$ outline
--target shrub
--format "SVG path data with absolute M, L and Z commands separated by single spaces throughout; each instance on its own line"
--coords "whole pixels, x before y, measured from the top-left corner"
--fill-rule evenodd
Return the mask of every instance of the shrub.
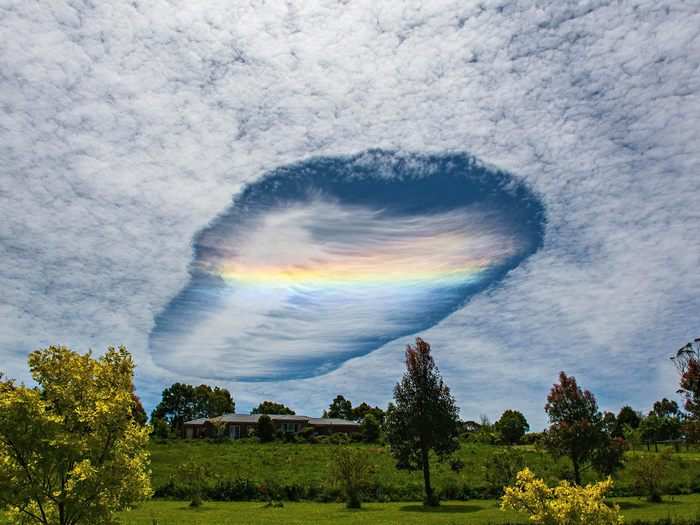
M 374 414 L 368 413 L 364 419 L 361 426 L 361 434 L 364 441 L 368 443 L 375 443 L 379 439 L 380 435 L 380 424 L 378 420 Z
M 371 471 L 370 463 L 367 456 L 363 451 L 349 447 L 340 447 L 334 455 L 330 469 L 330 478 L 332 483 L 341 486 L 344 494 L 347 508 L 361 508 L 361 497 L 363 489 L 368 484 Z
M 530 514 L 530 522 L 541 525 L 618 525 L 622 523 L 618 505 L 610 505 L 605 502 L 604 495 L 614 485 L 611 479 L 582 487 L 565 481 L 553 488 L 548 487 L 544 481 L 535 477 L 529 469 L 525 468 L 518 473 L 515 485 L 505 488 L 501 506 L 502 510 L 514 510 Z
M 496 451 L 487 458 L 485 464 L 485 479 L 491 495 L 502 495 L 505 486 L 515 483 L 518 472 L 522 470 L 525 465 L 524 457 L 522 453 L 516 450 L 510 449 Z
M 651 502 L 660 502 L 668 479 L 671 456 L 671 451 L 667 450 L 662 453 L 651 456 L 635 456 L 634 460 L 629 467 L 629 471 L 632 477 L 635 488 Z
M 182 495 L 191 500 L 190 507 L 201 507 L 207 488 L 209 477 L 209 468 L 204 464 L 193 462 L 187 462 L 180 465 L 177 469 L 175 476 Z
M 259 417 L 256 427 L 258 439 L 262 442 L 269 442 L 274 440 L 275 434 L 275 428 L 273 423 L 269 415 L 264 414 Z

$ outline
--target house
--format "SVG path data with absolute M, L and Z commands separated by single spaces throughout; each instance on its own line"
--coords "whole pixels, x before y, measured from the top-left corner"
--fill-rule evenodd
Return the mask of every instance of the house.
M 184 437 L 188 439 L 206 437 L 212 435 L 214 429 L 223 427 L 223 434 L 233 439 L 246 437 L 255 430 L 259 417 L 263 414 L 225 414 L 214 418 L 202 418 L 190 421 L 184 423 Z M 270 418 L 277 431 L 295 434 L 300 432 L 307 427 L 313 428 L 316 434 L 351 433 L 360 431 L 360 424 L 354 421 L 332 418 L 313 418 L 301 415 L 279 415 L 269 414 Z

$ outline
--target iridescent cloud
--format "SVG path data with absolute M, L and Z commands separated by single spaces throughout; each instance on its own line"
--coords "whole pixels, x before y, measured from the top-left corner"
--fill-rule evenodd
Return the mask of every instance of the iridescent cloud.
M 429 328 L 464 304 L 472 295 L 497 282 L 542 244 L 544 220 L 543 205 L 529 190 L 506 173 L 485 168 L 466 155 L 409 156 L 375 151 L 352 157 L 322 158 L 276 170 L 236 196 L 230 209 L 195 238 L 190 282 L 159 316 L 151 336 L 151 350 L 156 363 L 181 374 L 254 381 L 310 377 L 332 370 L 350 358 L 366 354 L 394 339 Z M 191 370 L 192 356 L 199 357 L 197 369 Z

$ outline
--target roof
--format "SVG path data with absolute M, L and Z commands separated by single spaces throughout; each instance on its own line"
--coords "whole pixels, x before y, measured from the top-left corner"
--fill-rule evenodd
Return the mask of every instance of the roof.
M 360 424 L 354 421 L 335 418 L 312 418 L 308 416 L 300 415 L 286 415 L 268 414 L 271 420 L 279 422 L 303 422 L 313 426 L 360 426 Z M 208 422 L 213 421 L 228 423 L 252 424 L 256 424 L 262 414 L 226 414 L 213 418 L 201 418 L 185 422 L 185 425 L 201 426 Z
M 343 419 L 335 418 L 311 418 L 308 420 L 308 424 L 316 426 L 360 426 L 360 423 L 353 421 Z
M 258 420 L 263 414 L 222 414 L 224 415 L 213 418 L 201 418 L 183 423 L 186 425 L 203 425 L 209 421 L 214 421 L 228 423 L 239 423 L 256 424 Z M 286 415 L 268 414 L 270 418 L 274 421 L 306 422 L 312 419 L 308 416 L 300 415 Z

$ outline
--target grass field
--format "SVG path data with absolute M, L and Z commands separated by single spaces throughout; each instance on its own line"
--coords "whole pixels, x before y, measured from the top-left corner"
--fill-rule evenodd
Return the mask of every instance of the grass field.
M 151 444 L 153 480 L 153 487 L 158 488 L 167 483 L 179 464 L 185 461 L 194 461 L 208 464 L 212 474 L 219 479 L 249 480 L 253 484 L 262 484 L 291 487 L 324 486 L 327 482 L 328 465 L 338 445 L 324 444 L 292 444 L 276 442 L 263 444 L 250 440 L 219 443 L 177 440 L 166 443 Z M 500 447 L 464 442 L 456 456 L 465 466 L 458 472 L 453 471 L 447 463 L 433 463 L 432 470 L 435 487 L 449 499 L 462 499 L 488 496 L 488 485 L 485 477 L 488 458 Z M 365 451 L 374 467 L 374 483 L 382 488 L 388 499 L 395 501 L 420 499 L 422 492 L 422 479 L 420 473 L 397 470 L 387 448 L 380 445 L 354 444 Z M 672 493 L 685 493 L 700 492 L 700 452 L 681 452 L 674 454 L 668 490 Z M 549 455 L 530 446 L 516 447 L 523 452 L 526 464 L 539 476 L 552 483 L 571 470 L 567 460 L 554 461 Z M 625 496 L 634 494 L 630 475 L 623 470 L 617 477 L 614 491 L 618 495 Z M 595 480 L 594 472 L 590 471 L 584 474 L 584 483 Z M 654 454 L 641 451 L 632 455 Z
M 288 525 L 319 524 L 369 525 L 378 524 L 471 524 L 478 525 L 512 523 L 527 523 L 525 516 L 499 511 L 497 500 L 471 500 L 464 502 L 445 502 L 436 510 L 427 510 L 419 503 L 369 503 L 360 510 L 347 510 L 341 504 L 327 503 L 285 503 L 284 508 L 267 508 L 261 502 L 208 502 L 201 509 L 190 509 L 186 502 L 172 501 L 151 501 L 136 509 L 119 515 L 122 525 L 225 525 L 233 524 L 250 525 L 284 524 Z M 638 498 L 618 498 L 614 500 L 620 504 L 626 523 L 642 520 L 654 521 L 660 519 L 694 519 L 700 517 L 700 495 L 672 496 L 661 504 L 650 504 Z

